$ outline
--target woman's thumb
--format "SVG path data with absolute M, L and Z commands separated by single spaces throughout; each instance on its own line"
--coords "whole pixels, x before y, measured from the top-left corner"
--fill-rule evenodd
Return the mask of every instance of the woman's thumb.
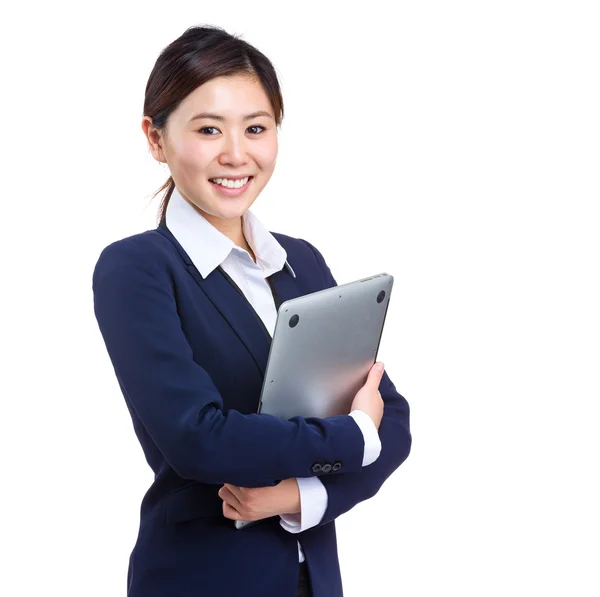
M 376 362 L 374 366 L 375 370 L 382 373 L 384 369 L 384 363 L 380 361 L 378 362 Z
M 373 387 L 378 388 L 383 374 L 384 366 L 383 362 L 376 362 L 371 368 L 368 375 L 368 379 L 367 383 L 372 384 Z

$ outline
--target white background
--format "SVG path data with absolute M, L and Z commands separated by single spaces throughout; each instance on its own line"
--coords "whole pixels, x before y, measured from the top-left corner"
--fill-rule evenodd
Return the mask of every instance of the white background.
M 321 250 L 339 284 L 386 270 L 396 279 L 380 353 L 389 374 L 412 408 L 413 453 L 374 497 L 338 519 L 340 560 L 346 596 L 596 596 L 600 595 L 599 387 L 600 328 L 599 307 L 600 22 L 596 2 L 544 0 L 367 2 L 228 2 L 27 3 L 19 11 L 4 8 L 2 20 L 2 343 L 2 568 L 0 593 L 11 597 L 52 594 L 82 597 L 125 595 L 127 563 L 136 537 L 141 498 L 152 481 L 93 314 L 91 274 L 101 249 L 115 240 L 155 227 L 160 197 L 149 199 L 169 174 L 151 158 L 141 127 L 144 86 L 160 50 L 193 25 L 218 25 L 254 44 L 272 60 L 280 76 L 286 108 L 275 175 L 252 208 L 271 230 L 305 238 Z

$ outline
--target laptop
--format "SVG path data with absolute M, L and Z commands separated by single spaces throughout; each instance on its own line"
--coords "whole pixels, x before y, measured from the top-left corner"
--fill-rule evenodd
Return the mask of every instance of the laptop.
M 257 412 L 269 414 L 288 419 L 295 416 L 324 418 L 349 413 L 355 395 L 365 383 L 370 369 L 376 361 L 394 280 L 391 274 L 381 273 L 376 275 L 315 292 L 283 302 L 279 308 Z M 255 521 L 236 521 L 235 528 L 243 528 Z

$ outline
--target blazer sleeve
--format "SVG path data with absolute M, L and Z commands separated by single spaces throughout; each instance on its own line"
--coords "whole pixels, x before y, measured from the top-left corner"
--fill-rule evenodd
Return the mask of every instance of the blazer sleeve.
M 358 471 L 362 466 L 364 444 L 361 430 L 351 416 L 344 415 L 321 418 L 294 417 L 288 420 L 265 414 L 243 414 L 231 408 L 224 413 L 222 397 L 206 371 L 194 361 L 191 347 L 182 329 L 173 289 L 167 274 L 156 266 L 157 259 L 130 237 L 108 245 L 101 253 L 94 270 L 92 284 L 95 315 L 124 397 L 167 462 L 180 477 L 212 484 L 228 483 L 245 487 L 273 486 L 285 478 L 319 476 L 311 470 L 315 463 L 340 461 L 343 467 L 338 470 Z
M 330 474 L 318 477 L 327 490 L 328 498 L 327 507 L 321 520 L 313 528 L 326 524 L 353 508 L 356 504 L 374 496 L 386 480 L 406 459 L 410 453 L 412 441 L 409 423 L 409 405 L 405 398 L 399 393 L 387 373 L 387 367 L 382 377 L 379 388 L 384 404 L 384 413 L 379 429 L 379 435 L 381 442 L 381 453 L 376 461 L 360 470 L 343 472 L 335 475 Z M 324 277 L 324 288 L 338 285 L 321 254 L 309 241 L 304 241 L 312 250 Z

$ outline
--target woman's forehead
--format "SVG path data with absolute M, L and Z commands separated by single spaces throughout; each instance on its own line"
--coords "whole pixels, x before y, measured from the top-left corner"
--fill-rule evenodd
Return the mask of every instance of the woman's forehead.
M 199 115 L 208 113 L 219 116 L 227 120 L 243 120 L 258 112 L 266 112 L 273 117 L 273 110 L 270 104 L 269 99 L 260 82 L 247 76 L 238 75 L 229 77 L 217 77 L 199 86 L 186 97 L 179 106 L 181 114 L 188 122 L 194 119 Z

